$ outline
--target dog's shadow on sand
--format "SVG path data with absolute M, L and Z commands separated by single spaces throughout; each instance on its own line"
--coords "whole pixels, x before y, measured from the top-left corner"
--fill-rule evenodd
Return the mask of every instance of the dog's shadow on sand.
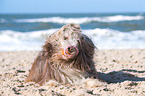
M 140 71 L 129 69 L 123 69 L 119 71 L 113 71 L 108 73 L 104 73 L 98 72 L 98 79 L 102 80 L 108 83 L 108 84 L 113 83 L 120 83 L 126 81 L 145 81 L 145 77 L 143 78 L 138 77 L 132 74 L 130 74 L 130 72 L 133 73 L 138 73 L 145 74 L 145 71 Z

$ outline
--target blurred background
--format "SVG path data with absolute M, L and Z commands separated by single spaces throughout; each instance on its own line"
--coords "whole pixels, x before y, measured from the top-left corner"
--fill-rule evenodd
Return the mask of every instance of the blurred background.
M 73 23 L 80 24 L 83 33 L 88 35 L 94 42 L 98 49 L 136 49 L 134 48 L 145 49 L 145 0 L 68 0 L 12 0 L 0 0 L 0 51 L 28 51 L 41 50 L 41 47 L 45 40 L 42 35 L 46 34 L 50 35 L 61 27 L 66 24 Z

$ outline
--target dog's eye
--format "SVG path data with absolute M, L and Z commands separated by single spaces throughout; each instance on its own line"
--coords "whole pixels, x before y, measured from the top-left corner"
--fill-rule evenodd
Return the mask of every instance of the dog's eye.
M 64 35 L 64 40 L 67 40 L 69 38 L 65 36 Z
M 84 37 L 81 37 L 82 40 L 84 40 Z

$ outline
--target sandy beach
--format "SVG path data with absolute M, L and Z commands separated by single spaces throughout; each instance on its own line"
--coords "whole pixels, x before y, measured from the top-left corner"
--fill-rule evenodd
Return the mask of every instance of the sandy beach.
M 108 95 L 115 96 L 141 96 L 145 95 L 145 49 L 123 49 L 121 50 L 101 50 L 97 51 L 94 57 L 95 64 L 98 74 L 98 78 L 102 80 L 101 81 L 95 80 L 99 83 L 95 84 L 92 84 L 91 81 L 89 86 L 83 83 L 78 84 L 74 85 L 59 85 L 61 84 L 53 85 L 48 85 L 40 86 L 31 82 L 29 83 L 25 83 L 24 81 L 28 74 L 34 60 L 38 53 L 37 51 L 33 51 L 7 52 L 0 52 L 0 96 L 13 96 L 17 95 L 28 96 L 104 96 Z

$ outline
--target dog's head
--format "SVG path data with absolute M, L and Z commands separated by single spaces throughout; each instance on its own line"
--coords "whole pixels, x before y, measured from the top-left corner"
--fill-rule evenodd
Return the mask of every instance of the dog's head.
M 80 26 L 76 24 L 70 24 L 63 26 L 60 30 L 56 32 L 57 33 L 52 35 L 55 35 L 55 39 L 56 37 L 57 39 L 57 43 L 59 44 L 57 44 L 59 47 L 57 51 L 60 51 L 61 52 L 60 56 L 61 54 L 60 58 L 61 57 L 60 59 L 66 60 L 70 60 L 74 59 L 80 54 L 83 52 L 86 52 L 83 54 L 87 54 L 87 56 L 90 56 L 92 58 L 94 51 L 95 46 L 94 45 L 90 38 L 87 36 L 83 34 L 82 34 Z M 53 37 L 54 37 L 54 36 L 51 36 Z M 50 40 L 49 41 L 50 43 Z
M 81 30 L 79 25 L 70 24 L 68 25 L 63 26 L 60 30 L 60 39 L 59 37 L 61 50 L 62 59 L 68 60 L 73 59 L 77 56 L 79 52 L 78 46 L 79 40 L 80 42 L 80 37 L 82 37 L 82 35 Z

